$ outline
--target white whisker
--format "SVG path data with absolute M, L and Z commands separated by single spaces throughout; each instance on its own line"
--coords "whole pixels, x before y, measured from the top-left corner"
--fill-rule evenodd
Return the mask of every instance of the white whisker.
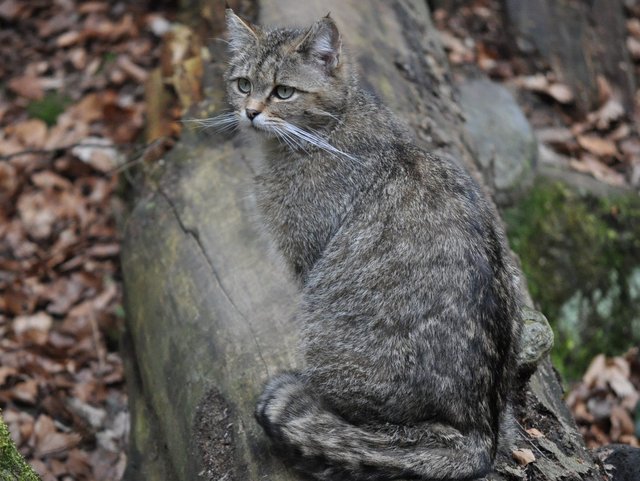
M 181 121 L 184 123 L 194 124 L 202 130 L 212 128 L 219 132 L 224 132 L 233 130 L 238 126 L 239 122 L 238 115 L 234 112 L 227 112 L 213 117 L 202 119 L 185 119 Z
M 327 152 L 336 155 L 343 156 L 362 165 L 362 161 L 343 151 L 338 149 L 322 138 L 319 134 L 310 132 L 300 128 L 288 122 L 283 122 L 283 126 L 287 131 L 288 133 L 292 134 L 296 137 Z
M 320 115 L 328 116 L 339 122 L 342 120 L 337 117 L 337 116 L 331 113 L 321 109 L 313 109 L 312 113 Z

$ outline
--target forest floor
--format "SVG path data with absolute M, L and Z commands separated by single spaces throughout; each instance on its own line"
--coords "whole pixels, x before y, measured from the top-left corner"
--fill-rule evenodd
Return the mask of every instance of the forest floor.
M 44 480 L 120 480 L 124 471 L 129 423 L 123 364 L 117 344 L 124 326 L 117 220 L 123 214 L 122 187 L 130 188 L 127 170 L 131 164 L 151 161 L 168 148 L 181 131 L 177 120 L 188 103 L 199 99 L 201 57 L 192 51 L 194 62 L 185 61 L 183 76 L 177 76 L 171 65 L 189 58 L 194 32 L 174 22 L 176 14 L 171 2 L 126 2 L 58 0 L 0 0 L 0 251 L 0 408 L 16 445 Z M 519 72 L 519 63 L 502 49 L 504 38 L 491 1 L 477 2 L 451 16 L 439 10 L 434 15 L 452 64 L 471 63 L 501 82 L 513 82 L 541 97 L 536 111 L 528 112 L 538 120 L 550 116 L 555 129 L 563 129 L 551 146 L 573 160 L 576 168 L 614 185 L 639 183 L 640 142 L 627 115 L 604 90 L 601 109 L 580 120 L 568 113 L 569 93 L 547 72 Z M 596 358 L 583 380 L 567 397 L 590 446 L 616 441 L 637 445 L 632 414 L 640 389 L 640 358 L 637 350 L 615 359 Z M 640 30 L 630 17 L 630 38 L 640 37 Z M 525 79 L 541 74 L 536 83 Z

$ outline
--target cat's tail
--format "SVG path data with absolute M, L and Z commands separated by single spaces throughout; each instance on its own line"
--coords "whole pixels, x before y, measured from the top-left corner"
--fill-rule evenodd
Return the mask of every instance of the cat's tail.
M 356 426 L 323 407 L 322 403 L 310 395 L 300 374 L 294 373 L 283 373 L 270 380 L 258 402 L 256 410 L 256 418 L 277 447 L 293 460 L 297 468 L 322 481 L 356 480 L 375 481 L 401 478 L 439 480 L 450 479 L 469 480 L 481 477 L 488 473 L 492 464 L 492 444 L 488 437 L 472 433 L 463 433 L 450 426 L 437 423 L 424 423 L 409 427 L 404 426 L 376 425 Z

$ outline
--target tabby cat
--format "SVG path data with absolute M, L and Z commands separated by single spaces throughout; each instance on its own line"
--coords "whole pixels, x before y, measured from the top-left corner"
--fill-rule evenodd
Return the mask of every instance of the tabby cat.
M 319 480 L 474 479 L 491 471 L 509 395 L 520 325 L 516 277 L 493 209 L 469 175 L 460 166 L 421 150 L 395 116 L 358 85 L 357 76 L 342 49 L 341 34 L 329 15 L 306 29 L 257 27 L 243 20 L 227 9 L 230 60 L 226 78 L 232 111 L 208 122 L 216 127 L 251 129 L 261 134 L 265 154 L 254 184 L 263 223 L 300 284 L 303 296 L 295 317 L 301 328 L 301 346 L 306 364 L 303 370 L 281 373 L 268 381 L 257 403 L 256 418 L 277 448 L 299 469 Z

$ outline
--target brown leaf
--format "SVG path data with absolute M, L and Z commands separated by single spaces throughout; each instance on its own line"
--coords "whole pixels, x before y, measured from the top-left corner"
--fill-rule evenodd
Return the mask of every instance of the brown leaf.
M 512 451 L 512 456 L 515 461 L 519 464 L 523 466 L 527 465 L 535 461 L 535 457 L 533 453 L 530 449 L 518 449 Z
M 627 37 L 626 44 L 628 49 L 631 56 L 634 60 L 639 60 L 640 58 L 640 41 L 633 37 Z
M 77 6 L 78 12 L 82 14 L 99 13 L 104 13 L 108 12 L 109 8 L 108 3 L 101 1 L 87 1 L 82 3 Z
M 38 393 L 38 381 L 30 379 L 23 382 L 16 384 L 11 390 L 12 397 L 15 399 L 28 404 L 35 405 L 37 399 Z
M 637 38 L 640 38 L 640 20 L 636 18 L 632 18 L 628 20 L 627 19 L 626 25 L 627 31 L 633 36 Z
M 44 90 L 41 79 L 29 74 L 26 74 L 20 77 L 15 77 L 10 80 L 9 79 L 8 88 L 18 95 L 33 100 L 40 100 L 44 95 Z
M 71 46 L 80 42 L 83 36 L 80 32 L 76 31 L 69 31 L 59 36 L 56 40 L 56 45 L 61 48 L 65 48 Z
M 604 138 L 592 135 L 580 135 L 576 137 L 580 146 L 587 151 L 599 157 L 611 157 L 617 155 L 618 151 L 615 142 Z
M 589 114 L 588 119 L 589 121 L 595 123 L 598 130 L 605 130 L 609 128 L 611 124 L 621 119 L 626 114 L 623 105 L 617 100 L 611 97 L 598 111 Z
M 46 141 L 48 130 L 46 123 L 39 119 L 31 119 L 25 121 L 19 122 L 7 128 L 8 133 L 13 134 L 22 145 L 34 148 L 40 148 L 44 147 Z
M 549 82 L 545 75 L 541 74 L 537 74 L 530 76 L 524 77 L 520 77 L 516 79 L 516 84 L 525 89 L 535 91 L 542 92 L 546 92 L 549 87 Z
M 23 224 L 29 235 L 38 240 L 46 239 L 52 234 L 53 226 L 58 218 L 54 205 L 52 204 L 53 198 L 40 191 L 28 192 L 21 195 L 18 200 L 17 207 L 18 213 Z
M 0 386 L 4 385 L 6 381 L 9 377 L 14 376 L 18 374 L 18 372 L 15 368 L 3 366 L 0 366 Z
M 24 339 L 36 344 L 41 345 L 45 344 L 48 338 L 48 334 L 53 322 L 52 317 L 43 312 L 39 312 L 33 315 L 16 317 L 13 322 L 13 329 L 17 338 Z
M 42 481 L 58 481 L 56 476 L 52 473 L 44 462 L 38 459 L 32 459 L 29 463 L 40 477 Z
M 68 452 L 67 465 L 69 472 L 74 474 L 76 479 L 92 479 L 92 466 L 86 453 L 78 449 L 73 449 Z M 118 479 L 117 477 L 112 479 Z
M 606 137 L 614 142 L 620 141 L 628 137 L 631 133 L 631 129 L 628 123 L 622 123 Z
M 599 102 L 601 105 L 608 101 L 611 97 L 613 92 L 612 88 L 608 80 L 602 75 L 598 75 L 596 81 L 597 81 Z
M 3 0 L 0 4 L 0 18 L 9 21 L 13 21 L 17 19 L 23 11 L 26 6 L 20 2 L 16 0 Z
M 119 155 L 112 142 L 108 139 L 93 137 L 89 137 L 83 141 L 80 145 L 75 146 L 72 150 L 72 154 L 84 162 L 90 165 L 97 170 L 101 172 L 108 172 L 117 167 Z
M 36 421 L 34 428 L 36 440 L 35 451 L 35 456 L 40 457 L 56 454 L 70 449 L 76 446 L 81 440 L 80 436 L 74 433 L 69 434 L 58 432 L 52 418 L 42 413 Z
M 75 273 L 70 277 L 60 277 L 53 283 L 48 285 L 47 293 L 42 297 L 51 303 L 47 306 L 47 312 L 56 315 L 61 315 L 67 313 L 71 307 L 81 299 L 82 295 L 86 288 L 80 273 Z
M 110 258 L 115 257 L 119 254 L 120 250 L 120 243 L 111 243 L 109 244 L 98 244 L 89 248 L 87 252 L 90 256 L 100 258 Z
M 556 83 L 550 85 L 546 92 L 553 98 L 557 101 L 562 104 L 571 104 L 574 100 L 574 95 L 570 87 L 564 84 Z
M 0 162 L 0 205 L 3 205 L 11 199 L 18 188 L 18 182 L 15 168 L 10 163 L 4 162 Z
M 627 410 L 619 406 L 614 405 L 611 410 L 611 414 L 610 418 L 611 424 L 611 439 L 617 442 L 622 435 L 632 435 L 635 431 L 635 425 L 633 420 Z
M 45 189 L 49 189 L 56 188 L 62 190 L 70 190 L 73 188 L 73 184 L 67 179 L 48 170 L 34 173 L 31 177 L 32 182 L 38 187 Z
M 141 84 L 145 82 L 148 76 L 147 71 L 134 63 L 127 55 L 120 55 L 117 60 L 117 65 L 126 73 L 133 79 L 137 82 Z
M 579 172 L 590 174 L 595 178 L 611 185 L 618 186 L 623 186 L 627 184 L 623 175 L 609 167 L 592 156 L 587 154 L 582 156 L 580 160 L 571 159 L 570 164 L 571 168 Z

